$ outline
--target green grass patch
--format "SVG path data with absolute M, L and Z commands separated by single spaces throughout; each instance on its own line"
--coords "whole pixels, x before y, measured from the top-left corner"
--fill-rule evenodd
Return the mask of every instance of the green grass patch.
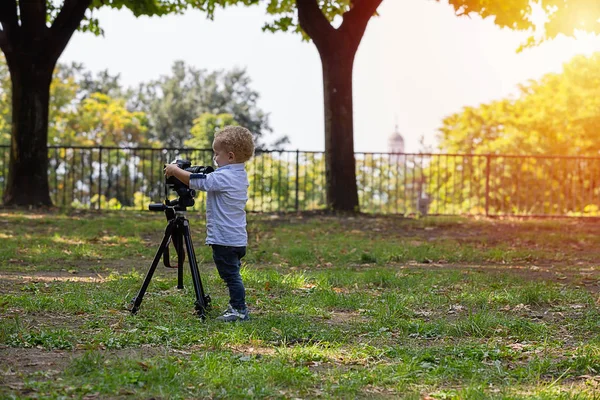
M 202 279 L 213 300 L 205 322 L 195 316 L 192 283 L 186 268 L 183 291 L 176 288 L 176 272 L 159 266 L 137 315 L 133 316 L 125 308 L 138 291 L 164 231 L 165 220 L 156 214 L 15 214 L 4 214 L 3 246 L 0 252 L 0 346 L 1 398 L 129 397 L 144 398 L 432 398 L 440 399 L 523 398 L 594 398 L 600 369 L 600 317 L 596 294 L 564 280 L 546 279 L 532 268 L 543 262 L 579 263 L 596 250 L 595 228 L 584 224 L 575 234 L 577 241 L 544 240 L 549 236 L 564 235 L 565 226 L 553 221 L 479 221 L 456 218 L 408 220 L 360 217 L 355 220 L 336 218 L 249 217 L 250 245 L 243 272 L 252 319 L 247 323 L 227 324 L 213 321 L 227 305 L 227 291 L 210 262 L 210 249 L 203 245 L 203 219 L 191 219 Z M 515 262 L 519 269 L 502 271 L 501 264 Z M 588 275 L 595 265 L 586 265 Z

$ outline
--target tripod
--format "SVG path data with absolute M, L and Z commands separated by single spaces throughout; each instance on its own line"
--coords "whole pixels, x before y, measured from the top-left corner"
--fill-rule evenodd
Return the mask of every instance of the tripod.
M 142 286 L 136 297 L 130 302 L 130 313 L 136 314 L 140 306 L 146 291 L 160 259 L 164 254 L 164 267 L 173 268 L 169 263 L 169 256 L 168 245 L 172 241 L 177 253 L 178 262 L 177 266 L 178 272 L 178 280 L 177 289 L 183 289 L 183 266 L 185 258 L 185 254 L 183 250 L 184 242 L 186 247 L 196 297 L 195 308 L 196 312 L 201 319 L 205 320 L 205 311 L 209 306 L 211 301 L 210 296 L 205 295 L 198 268 L 190 232 L 188 219 L 186 217 L 186 207 L 179 205 L 179 200 L 170 201 L 166 199 L 165 203 L 150 204 L 149 209 L 152 211 L 164 211 L 168 222 L 163 239 L 143 282 Z

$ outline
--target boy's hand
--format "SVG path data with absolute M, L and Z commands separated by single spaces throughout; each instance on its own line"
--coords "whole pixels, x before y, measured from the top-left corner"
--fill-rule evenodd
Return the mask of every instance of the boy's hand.
M 164 169 L 164 174 L 166 178 L 172 177 L 173 176 L 187 186 L 189 186 L 190 177 L 191 173 L 180 168 L 175 164 L 167 164 Z
M 167 164 L 164 169 L 164 176 L 168 178 L 175 175 L 175 170 L 180 169 L 176 164 Z

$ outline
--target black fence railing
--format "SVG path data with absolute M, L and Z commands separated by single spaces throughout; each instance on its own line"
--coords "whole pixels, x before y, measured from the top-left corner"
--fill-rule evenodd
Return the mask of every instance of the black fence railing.
M 371 213 L 458 215 L 575 216 L 600 216 L 600 157 L 518 156 L 500 155 L 355 153 L 360 211 Z M 207 149 L 87 147 L 71 147 L 51 146 L 49 150 L 49 183 L 53 204 L 63 207 L 106 209 L 146 209 L 149 203 L 163 201 L 167 195 L 174 199 L 173 193 L 167 194 L 162 172 L 164 164 L 178 158 L 188 159 L 195 165 L 212 165 L 212 151 Z M 251 212 L 278 212 L 316 210 L 326 208 L 324 152 L 276 151 L 259 151 L 247 164 L 250 186 L 247 210 Z M 9 147 L 0 145 L 0 195 L 4 192 L 8 171 Z M 204 193 L 197 193 L 195 209 L 204 209 Z

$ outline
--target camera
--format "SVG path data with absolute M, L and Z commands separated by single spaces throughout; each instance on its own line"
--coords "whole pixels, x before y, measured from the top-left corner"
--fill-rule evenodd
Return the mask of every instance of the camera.
M 189 188 L 189 187 L 174 176 L 171 176 L 165 179 L 166 188 L 167 188 L 177 193 L 178 199 L 170 201 L 166 200 L 164 204 L 160 203 L 156 204 L 150 204 L 149 207 L 150 211 L 163 211 L 167 206 L 174 207 L 178 210 L 183 210 L 194 205 L 195 203 L 194 198 L 196 194 L 195 190 Z M 171 163 L 186 171 L 193 173 L 200 173 L 207 174 L 212 172 L 215 170 L 210 166 L 192 166 L 188 160 L 181 160 L 177 159 Z
M 215 170 L 210 166 L 192 166 L 188 160 L 179 160 L 179 159 L 172 162 L 171 164 L 176 164 L 180 168 L 186 171 L 193 173 L 200 173 L 207 174 L 212 172 Z M 166 178 L 166 185 L 171 189 L 179 193 L 179 188 L 188 188 L 186 185 L 173 176 L 169 176 L 171 177 Z

